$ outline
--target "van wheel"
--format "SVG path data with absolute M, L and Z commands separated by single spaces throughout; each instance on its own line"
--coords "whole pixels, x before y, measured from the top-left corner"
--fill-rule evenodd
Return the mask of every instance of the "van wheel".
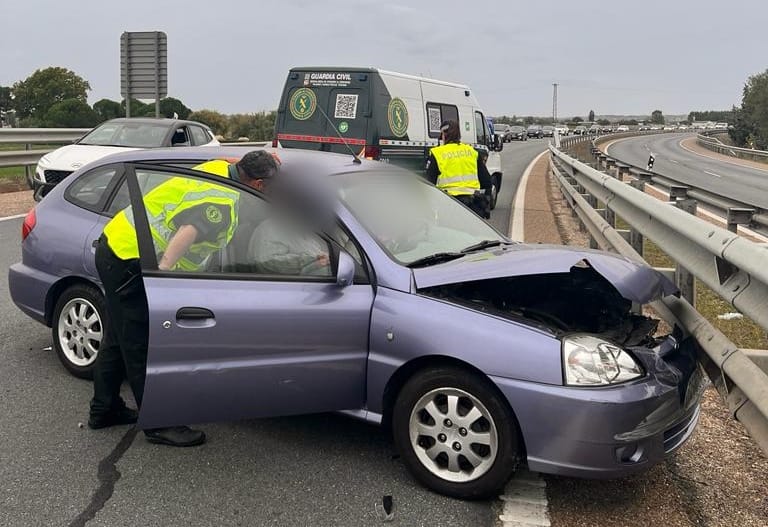
M 508 407 L 486 379 L 476 373 L 456 367 L 437 367 L 419 372 L 403 386 L 393 407 L 392 428 L 395 444 L 409 470 L 423 485 L 442 494 L 461 499 L 480 499 L 495 495 L 514 473 L 518 459 L 518 427 L 515 419 Z
M 101 342 L 104 336 L 104 323 L 106 319 L 106 306 L 103 296 L 97 288 L 84 284 L 77 284 L 66 289 L 57 300 L 52 321 L 52 330 L 53 346 L 64 367 L 75 377 L 92 380 L 93 368 Z

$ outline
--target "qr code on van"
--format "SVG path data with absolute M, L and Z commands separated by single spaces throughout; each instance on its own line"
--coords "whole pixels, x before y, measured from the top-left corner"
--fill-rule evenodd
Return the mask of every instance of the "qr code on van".
M 356 113 L 358 101 L 358 95 L 354 94 L 337 94 L 334 115 L 335 118 L 346 119 L 352 119 L 356 118 Z

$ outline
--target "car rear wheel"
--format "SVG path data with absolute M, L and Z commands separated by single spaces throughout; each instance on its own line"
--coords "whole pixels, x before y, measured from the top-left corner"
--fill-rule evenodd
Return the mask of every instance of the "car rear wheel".
M 59 358 L 66 369 L 76 377 L 87 379 L 91 379 L 93 366 L 102 340 L 104 336 L 104 325 L 106 310 L 105 302 L 99 290 L 92 286 L 84 284 L 79 284 L 70 287 L 59 297 L 54 310 L 52 329 L 53 345 Z
M 451 367 L 441 367 L 423 371 L 410 379 L 399 393 L 393 409 L 392 426 L 395 444 L 408 468 L 421 483 L 439 493 L 462 499 L 480 499 L 495 495 L 510 478 L 516 467 L 518 456 L 518 428 L 512 412 L 484 377 L 469 371 Z
M 490 191 L 490 209 L 493 210 L 495 209 L 497 203 L 498 193 L 498 180 L 494 177 L 492 177 L 492 183 Z

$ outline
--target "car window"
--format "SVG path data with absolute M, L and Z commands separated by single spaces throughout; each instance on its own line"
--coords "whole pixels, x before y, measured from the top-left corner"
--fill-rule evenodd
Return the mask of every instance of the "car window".
M 281 213 L 261 198 L 242 190 L 185 174 L 177 174 L 153 169 L 137 168 L 135 172 L 141 192 L 151 236 L 151 244 L 159 269 L 181 274 L 194 273 L 217 275 L 224 273 L 238 273 L 281 279 L 332 278 L 330 243 L 296 219 Z M 193 242 L 184 249 L 179 251 L 181 236 L 194 231 Z M 127 213 L 132 216 L 132 208 Z
M 105 212 L 110 217 L 114 217 L 116 214 L 130 205 L 130 198 L 127 184 L 125 179 L 123 179 L 119 187 L 109 203 Z
M 124 122 L 114 122 L 106 123 L 96 128 L 80 140 L 77 144 L 146 148 L 163 146 L 163 142 L 168 130 L 167 124 L 147 122 L 128 121 Z
M 458 122 L 458 110 L 457 106 L 440 103 L 430 102 L 426 104 L 428 121 L 428 135 L 432 138 L 440 138 L 440 127 L 441 123 L 447 120 L 452 120 Z
M 339 190 L 339 197 L 377 243 L 397 262 L 407 264 L 431 254 L 458 251 L 485 240 L 505 240 L 502 236 L 489 225 L 456 200 L 450 197 L 435 187 L 410 174 L 399 176 L 370 173 L 363 177 L 343 178 Z
M 106 192 L 118 171 L 118 167 L 114 165 L 110 166 L 102 167 L 92 170 L 78 177 L 68 188 L 65 193 L 65 198 L 69 201 L 81 207 L 97 212 L 101 210 L 101 205 L 106 198 Z
M 475 143 L 483 145 L 487 144 L 486 135 L 486 127 L 484 124 L 486 121 L 482 113 L 478 112 L 475 112 L 475 121 L 476 135 L 477 139 Z
M 188 133 L 187 127 L 183 126 L 177 128 L 172 137 L 171 142 L 171 146 L 189 146 L 191 145 Z
M 193 141 L 196 146 L 204 145 L 210 142 L 210 138 L 204 129 L 198 126 L 190 126 L 189 129 L 190 129 Z

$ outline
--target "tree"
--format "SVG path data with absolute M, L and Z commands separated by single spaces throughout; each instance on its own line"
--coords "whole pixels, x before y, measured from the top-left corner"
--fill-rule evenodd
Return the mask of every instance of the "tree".
M 0 111 L 4 112 L 13 109 L 13 101 L 11 95 L 11 88 L 9 87 L 0 86 Z
M 606 119 L 601 119 L 597 121 L 597 124 L 604 126 L 610 125 L 610 121 Z
M 654 110 L 651 115 L 651 120 L 650 118 L 651 123 L 656 124 L 664 124 L 665 120 L 663 114 L 661 110 Z
M 583 122 L 583 119 L 580 117 L 577 116 L 573 118 L 571 122 L 575 123 L 579 123 Z
M 50 67 L 36 71 L 26 79 L 15 83 L 12 88 L 12 93 L 14 101 L 14 106 L 20 119 L 30 117 L 35 121 L 43 121 L 50 108 L 57 103 L 67 100 L 72 99 L 87 103 L 87 92 L 91 89 L 89 83 L 72 71 L 61 67 Z
M 595 118 L 595 115 L 594 110 L 590 110 L 587 121 L 590 122 L 594 122 Z
M 47 127 L 74 128 L 89 128 L 94 126 L 99 123 L 100 119 L 99 114 L 92 109 L 87 103 L 77 99 L 68 99 L 57 103 L 50 107 L 41 124 Z
M 200 122 L 209 126 L 215 135 L 227 136 L 228 117 L 218 111 L 204 109 L 202 110 L 195 111 L 188 115 L 188 119 Z
M 740 146 L 748 146 L 760 149 L 768 149 L 768 69 L 765 72 L 749 77 L 743 91 L 742 104 L 735 123 L 732 136 L 736 141 L 738 137 Z
M 125 116 L 125 112 L 120 102 L 104 98 L 94 103 L 93 107 L 94 111 L 98 114 L 101 121 L 104 121 Z
M 172 97 L 167 97 L 160 100 L 160 115 L 171 118 L 176 114 L 179 119 L 187 119 L 192 112 L 192 110 L 184 105 L 180 100 Z

